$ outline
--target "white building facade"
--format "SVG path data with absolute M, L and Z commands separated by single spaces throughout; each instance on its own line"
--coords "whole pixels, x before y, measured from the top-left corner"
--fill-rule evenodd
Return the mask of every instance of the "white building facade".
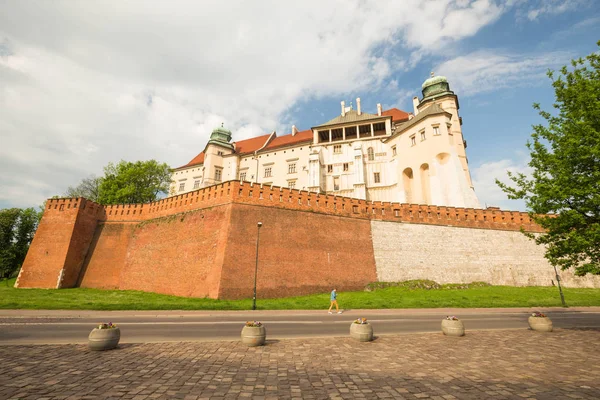
M 174 170 L 170 194 L 177 195 L 228 180 L 239 180 L 369 200 L 474 208 L 481 208 L 472 185 L 466 154 L 466 144 L 462 132 L 458 98 L 450 89 L 447 79 L 442 76 L 432 77 L 422 84 L 422 98 L 413 98 L 414 111 L 410 114 L 397 109 L 383 110 L 378 103 L 376 114 L 362 113 L 360 99 L 356 99 L 356 110 L 341 103 L 341 114 L 326 123 L 300 132 L 293 125 L 291 134 L 279 136 L 274 133 L 232 143 L 232 133 L 222 127 L 215 129 L 204 150 L 187 164 Z

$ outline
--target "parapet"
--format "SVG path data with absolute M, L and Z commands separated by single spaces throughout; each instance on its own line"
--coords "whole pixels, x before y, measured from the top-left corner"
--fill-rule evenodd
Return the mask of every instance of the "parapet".
M 528 213 L 515 211 L 503 211 L 495 207 L 484 209 L 462 208 L 414 204 L 371 201 L 269 185 L 256 184 L 242 181 L 228 181 L 219 184 L 175 196 L 165 198 L 155 202 L 143 204 L 130 204 L 103 206 L 83 198 L 68 199 L 49 199 L 46 204 L 46 213 L 57 213 L 82 208 L 86 212 L 96 214 L 99 221 L 114 222 L 141 222 L 147 220 L 210 207 L 233 203 L 248 204 L 346 217 L 372 220 L 485 229 L 537 232 L 544 230 L 532 221 Z

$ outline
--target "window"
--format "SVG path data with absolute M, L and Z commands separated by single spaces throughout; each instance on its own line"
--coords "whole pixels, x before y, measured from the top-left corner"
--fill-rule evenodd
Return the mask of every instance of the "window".
M 216 167 L 215 170 L 215 180 L 217 181 L 221 181 L 222 177 L 222 168 Z
M 433 135 L 436 136 L 440 135 L 440 133 L 439 126 L 433 126 Z
M 246 172 L 241 172 L 240 175 L 240 181 L 245 181 L 246 179 Z
M 348 172 L 349 168 L 349 167 L 348 163 L 344 163 L 343 166 L 343 170 L 344 172 Z
M 380 174 L 379 172 L 375 172 L 374 175 L 374 182 L 376 183 L 380 183 Z
M 185 190 L 185 182 L 181 182 L 183 183 L 180 183 L 179 188 L 179 190 L 180 192 Z
M 392 152 L 393 156 L 396 156 L 397 155 L 397 151 L 396 146 L 393 146 L 392 148 Z
M 288 181 L 288 186 L 290 189 L 294 189 L 296 185 L 296 181 L 294 180 L 292 181 Z
M 289 163 L 288 166 L 288 174 L 296 173 L 296 163 Z
M 426 139 L 425 132 L 425 130 L 421 130 L 423 131 L 420 131 L 420 140 L 423 141 Z
M 372 147 L 370 147 L 367 149 L 368 159 L 369 161 L 373 161 L 374 159 L 374 151 Z
M 334 145 L 333 148 L 334 153 L 337 154 L 341 154 L 342 152 L 342 146 L 340 145 Z
M 223 151 L 218 151 L 217 154 L 219 156 L 223 156 L 224 152 L 223 154 Z
M 340 189 L 339 184 L 339 177 L 335 177 L 333 178 L 334 190 L 336 191 Z
M 411 146 L 415 146 L 416 144 L 416 140 L 415 135 L 414 135 L 410 137 L 411 142 Z
M 327 171 L 328 173 L 332 173 L 333 171 L 333 165 L 328 165 L 327 167 Z
M 193 189 L 198 189 L 200 185 L 200 180 L 195 180 Z
M 264 172 L 264 177 L 271 177 L 272 175 L 272 167 L 265 167 Z

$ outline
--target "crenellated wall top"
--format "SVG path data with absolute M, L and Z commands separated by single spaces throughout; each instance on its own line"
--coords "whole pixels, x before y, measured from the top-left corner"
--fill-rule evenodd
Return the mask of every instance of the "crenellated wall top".
M 372 220 L 500 230 L 524 230 L 530 232 L 543 232 L 542 228 L 533 222 L 527 212 L 506 211 L 493 207 L 485 209 L 462 208 L 402 203 L 371 201 L 295 189 L 236 181 L 228 181 L 222 183 L 179 195 L 144 204 L 124 204 L 104 206 L 83 198 L 71 198 L 49 199 L 46 204 L 45 213 L 74 212 L 78 209 L 83 212 L 96 214 L 100 221 L 113 222 L 139 222 L 189 211 L 233 203 L 248 204 L 356 218 Z

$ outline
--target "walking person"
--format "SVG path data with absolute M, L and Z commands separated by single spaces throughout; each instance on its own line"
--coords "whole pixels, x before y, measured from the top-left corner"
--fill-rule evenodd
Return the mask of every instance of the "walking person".
M 330 304 L 331 302 L 328 312 L 330 314 L 332 314 L 332 307 L 335 305 L 337 313 L 342 315 L 342 311 L 339 310 L 339 307 L 337 301 L 337 293 L 335 288 L 334 288 L 331 293 L 330 296 Z

